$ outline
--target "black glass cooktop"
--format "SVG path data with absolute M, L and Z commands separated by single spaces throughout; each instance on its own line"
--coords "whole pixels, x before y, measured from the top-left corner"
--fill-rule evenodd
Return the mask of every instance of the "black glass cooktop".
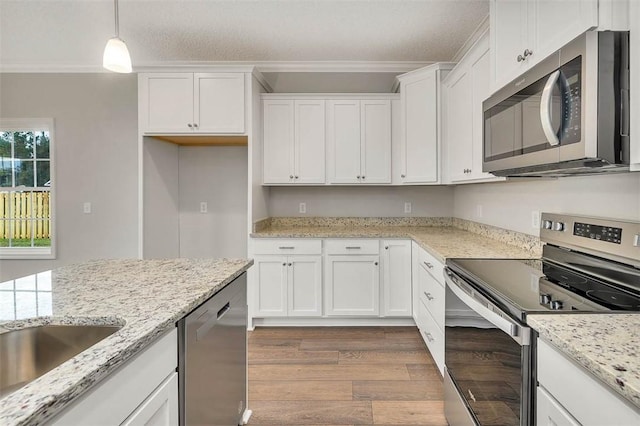
M 554 259 L 530 260 L 500 259 L 447 259 L 447 266 L 475 288 L 496 302 L 518 319 L 524 320 L 528 313 L 577 312 L 640 311 L 640 271 L 611 262 L 563 253 L 551 252 L 556 255 Z

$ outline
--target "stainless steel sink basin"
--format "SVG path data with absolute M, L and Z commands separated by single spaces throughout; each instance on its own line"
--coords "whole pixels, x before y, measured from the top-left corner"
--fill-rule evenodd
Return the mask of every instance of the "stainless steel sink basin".
M 0 398 L 22 387 L 71 358 L 117 331 L 122 326 L 66 325 L 44 325 L 16 330 L 0 334 Z

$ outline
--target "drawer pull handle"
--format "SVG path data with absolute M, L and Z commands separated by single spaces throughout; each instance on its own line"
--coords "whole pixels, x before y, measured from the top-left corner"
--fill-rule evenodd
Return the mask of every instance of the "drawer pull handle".
M 291 249 L 295 249 L 295 246 L 279 246 L 279 249 L 286 249 L 290 250 Z
M 433 265 L 430 263 L 425 261 L 423 262 L 429 269 L 433 269 Z
M 345 249 L 361 249 L 361 247 L 359 246 L 346 246 Z
M 434 299 L 434 298 L 431 294 L 431 293 L 424 292 L 424 294 L 429 301 L 435 300 Z
M 432 334 L 428 332 L 424 332 L 425 336 L 429 342 L 433 342 L 435 340 L 432 335 Z

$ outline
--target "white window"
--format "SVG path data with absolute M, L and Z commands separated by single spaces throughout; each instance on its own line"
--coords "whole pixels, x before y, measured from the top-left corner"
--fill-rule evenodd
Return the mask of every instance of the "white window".
M 54 163 L 53 154 L 54 139 L 52 119 L 0 119 L 0 259 L 33 259 L 54 257 L 54 192 L 55 182 L 53 178 Z

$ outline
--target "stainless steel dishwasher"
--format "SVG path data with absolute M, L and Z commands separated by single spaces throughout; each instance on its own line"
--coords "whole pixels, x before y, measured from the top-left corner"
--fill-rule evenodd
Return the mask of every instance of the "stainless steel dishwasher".
M 243 414 L 246 408 L 247 322 L 247 282 L 245 272 L 223 289 L 194 310 L 178 323 L 179 341 L 179 367 L 180 425 L 203 425 L 228 426 L 242 424 Z

